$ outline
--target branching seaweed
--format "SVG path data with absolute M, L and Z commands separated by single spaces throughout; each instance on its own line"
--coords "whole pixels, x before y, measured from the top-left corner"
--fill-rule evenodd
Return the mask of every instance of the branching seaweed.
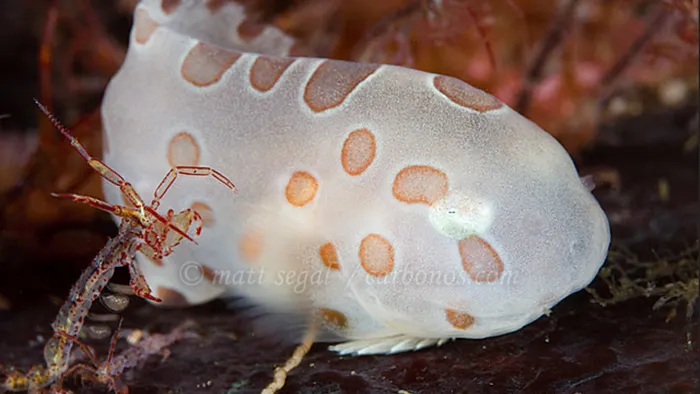
M 603 295 L 591 287 L 587 287 L 586 291 L 593 296 L 591 301 L 605 307 L 641 297 L 657 299 L 652 308 L 655 311 L 665 308 L 669 309 L 666 319 L 667 323 L 676 317 L 678 308 L 685 302 L 685 314 L 687 319 L 691 319 L 695 310 L 694 307 L 697 300 L 700 274 L 700 241 L 677 254 L 664 256 L 656 253 L 654 259 L 647 261 L 643 261 L 627 249 L 610 250 L 607 262 L 598 275 L 605 285 L 608 296 Z

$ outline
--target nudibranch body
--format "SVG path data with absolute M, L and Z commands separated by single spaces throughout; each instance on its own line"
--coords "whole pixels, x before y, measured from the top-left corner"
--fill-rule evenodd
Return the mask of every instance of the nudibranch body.
M 139 255 L 139 262 L 149 284 L 168 305 L 196 304 L 239 293 L 271 311 L 318 316 L 324 323 L 327 341 L 346 341 L 333 349 L 346 353 L 392 353 L 438 344 L 449 338 L 484 338 L 514 331 L 538 318 L 562 299 L 590 283 L 605 260 L 610 237 L 607 217 L 578 175 L 570 156 L 553 137 L 494 97 L 454 78 L 393 66 L 296 57 L 294 41 L 278 29 L 254 24 L 246 18 L 243 6 L 234 2 L 143 0 L 137 7 L 127 58 L 106 92 L 103 107 L 105 161 L 133 182 L 140 194 L 151 190 L 172 165 L 209 165 L 231 177 L 239 192 L 235 198 L 216 185 L 181 178 L 164 199 L 164 204 L 178 208 L 192 207 L 203 216 L 205 228 L 198 245 L 183 245 L 159 265 Z M 111 188 L 104 189 L 109 203 L 121 203 L 121 196 Z

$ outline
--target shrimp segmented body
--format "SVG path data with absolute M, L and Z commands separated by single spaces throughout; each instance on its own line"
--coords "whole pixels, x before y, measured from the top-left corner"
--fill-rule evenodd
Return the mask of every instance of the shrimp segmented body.
M 200 176 L 210 176 L 231 190 L 236 191 L 234 184 L 221 173 L 209 167 L 191 166 L 181 166 L 172 168 L 157 186 L 152 202 L 148 206 L 130 184 L 122 176 L 98 159 L 90 155 L 84 147 L 42 104 L 35 100 L 36 104 L 77 151 L 100 176 L 119 187 L 131 206 L 113 205 L 92 197 L 73 194 L 51 194 L 57 197 L 68 198 L 101 209 L 121 218 L 118 235 L 110 240 L 83 272 L 71 289 L 68 296 L 51 326 L 54 332 L 44 347 L 44 359 L 47 366 L 32 366 L 26 374 L 14 368 L 0 367 L 0 374 L 5 376 L 0 385 L 0 391 L 61 394 L 68 392 L 61 388 L 62 377 L 69 371 L 73 347 L 82 329 L 91 306 L 100 296 L 114 274 L 114 268 L 128 267 L 131 276 L 130 286 L 134 293 L 140 297 L 156 302 L 162 301 L 153 295 L 134 258 L 138 251 L 153 259 L 159 260 L 168 255 L 185 239 L 197 243 L 192 236 L 199 236 L 202 229 L 202 219 L 196 211 L 188 208 L 176 214 L 171 208 L 164 216 L 158 213 L 160 201 L 179 175 Z M 188 234 L 195 223 L 193 235 Z M 119 365 L 111 361 L 107 365 Z M 104 371 L 104 377 L 112 372 Z

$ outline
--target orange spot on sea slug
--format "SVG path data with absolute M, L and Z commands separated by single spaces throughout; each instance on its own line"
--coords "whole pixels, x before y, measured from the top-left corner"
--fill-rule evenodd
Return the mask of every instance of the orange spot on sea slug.
M 208 281 L 214 283 L 217 277 L 217 271 L 207 266 L 202 264 L 201 266 L 202 272 L 203 277 Z
M 446 318 L 449 323 L 454 327 L 458 329 L 466 329 L 474 323 L 474 318 L 468 314 L 456 311 L 452 309 L 446 309 Z
M 379 277 L 387 275 L 393 270 L 394 262 L 394 251 L 390 242 L 383 237 L 377 234 L 370 234 L 364 238 L 361 242 L 359 253 L 360 262 L 362 266 L 368 274 Z
M 469 108 L 479 112 L 485 112 L 503 107 L 503 103 L 493 96 L 462 81 L 456 78 L 445 76 L 436 76 L 434 79 L 434 87 L 453 102 L 463 107 Z
M 414 166 L 409 166 L 401 170 L 396 176 L 393 185 L 392 191 L 395 198 L 403 202 L 410 203 L 421 203 L 431 205 L 445 195 L 448 190 L 448 181 L 445 173 L 430 166 L 418 165 Z
M 151 18 L 148 12 L 145 8 L 138 8 L 135 12 L 134 19 L 134 25 L 133 29 L 134 39 L 137 43 L 141 44 L 145 44 L 151 36 L 155 29 L 159 26 L 158 23 Z
M 186 132 L 180 132 L 171 139 L 168 148 L 167 156 L 169 164 L 173 167 L 182 165 L 191 166 L 198 165 L 199 162 L 200 150 L 199 146 L 192 135 Z
M 380 67 L 378 65 L 339 61 L 333 60 L 326 60 L 318 66 L 307 83 L 304 94 L 304 100 L 311 110 L 315 112 L 321 112 L 339 106 L 351 93 L 358 85 L 376 71 Z
M 173 289 L 161 286 L 156 289 L 156 297 L 160 298 L 163 302 L 158 304 L 159 306 L 178 307 L 182 307 L 190 305 L 185 296 L 178 291 Z
M 257 261 L 262 252 L 264 239 L 263 235 L 258 229 L 251 229 L 242 236 L 239 242 L 239 251 L 244 260 L 249 263 L 253 263 Z
M 339 270 L 340 266 L 338 260 L 337 252 L 335 247 L 331 242 L 321 245 L 319 250 L 320 256 L 324 265 L 333 270 Z
M 161 3 L 161 7 L 164 13 L 167 14 L 171 14 L 180 4 L 180 0 L 162 0 Z
M 286 70 L 294 61 L 294 59 L 274 58 L 260 55 L 254 62 L 251 68 L 250 75 L 250 81 L 252 86 L 256 89 L 263 92 L 267 91 L 273 88 L 274 86 Z
M 341 153 L 341 162 L 344 169 L 350 176 L 357 176 L 364 172 L 370 165 L 373 161 L 376 155 L 376 143 L 374 135 L 367 129 L 363 129 L 352 131 L 348 136 L 343 145 Z
M 198 42 L 187 54 L 181 68 L 181 73 L 184 79 L 196 86 L 208 86 L 218 81 L 222 76 L 240 57 L 240 53 L 234 52 L 202 42 Z
M 336 310 L 327 308 L 320 308 L 320 312 L 323 319 L 328 323 L 337 328 L 346 328 L 348 323 L 347 318 L 344 314 Z
M 285 194 L 287 201 L 291 204 L 298 207 L 304 206 L 312 200 L 316 194 L 318 187 L 318 182 L 312 175 L 307 172 L 302 171 L 298 171 L 293 173 L 286 187 Z
M 476 283 L 487 283 L 496 281 L 501 275 L 504 269 L 504 265 L 497 252 L 492 248 L 490 244 L 480 237 L 475 235 L 472 235 L 459 241 L 458 245 L 462 263 L 464 269 Z
M 244 41 L 249 42 L 253 40 L 261 34 L 265 29 L 265 24 L 261 23 L 250 17 L 247 17 L 238 25 L 237 30 L 239 37 Z

